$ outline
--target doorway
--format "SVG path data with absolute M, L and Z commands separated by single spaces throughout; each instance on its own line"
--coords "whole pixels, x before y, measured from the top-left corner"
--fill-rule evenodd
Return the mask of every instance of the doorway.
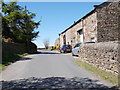
M 84 40 L 83 36 L 84 38 L 83 33 L 83 29 L 82 29 L 78 31 L 77 30 L 79 41 L 81 42 L 85 41 Z

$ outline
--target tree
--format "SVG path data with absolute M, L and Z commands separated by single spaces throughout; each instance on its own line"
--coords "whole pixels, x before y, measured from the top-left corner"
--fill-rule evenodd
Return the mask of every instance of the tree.
M 48 49 L 49 45 L 49 39 L 45 39 L 43 42 L 43 43 L 45 47 L 45 49 Z
M 36 15 L 35 13 L 29 12 L 29 9 L 28 11 L 26 5 L 25 8 L 24 8 L 19 5 L 17 5 L 17 2 L 10 2 L 9 4 L 5 4 L 3 1 L 2 6 L 2 14 L 3 12 L 2 19 L 2 29 L 3 27 L 2 33 L 2 37 L 5 38 L 12 38 L 14 42 L 23 43 L 28 43 L 32 41 L 32 40 L 38 36 L 39 31 L 35 31 L 36 27 L 37 29 L 40 23 L 40 21 L 38 22 L 36 22 L 33 20 Z

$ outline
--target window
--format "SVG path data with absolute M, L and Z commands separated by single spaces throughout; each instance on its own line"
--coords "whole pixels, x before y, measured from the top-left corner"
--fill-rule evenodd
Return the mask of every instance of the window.
M 77 47 L 78 47 L 83 43 L 80 43 L 76 44 L 74 48 Z
M 66 45 L 66 36 L 64 34 L 63 39 L 63 44 Z

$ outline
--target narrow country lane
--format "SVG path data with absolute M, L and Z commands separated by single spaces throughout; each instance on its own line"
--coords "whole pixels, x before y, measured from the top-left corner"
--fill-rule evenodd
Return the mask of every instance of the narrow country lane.
M 65 87 L 73 87 L 75 86 L 77 88 L 85 88 L 89 87 L 93 88 L 93 87 L 97 88 L 102 87 L 111 87 L 112 85 L 105 81 L 100 79 L 100 78 L 94 75 L 88 71 L 78 66 L 74 63 L 74 58 L 71 56 L 67 54 L 60 54 L 54 51 L 41 51 L 41 53 L 35 54 L 30 55 L 26 56 L 18 61 L 9 66 L 8 67 L 7 69 L 0 73 L 1 76 L 2 74 L 2 78 L 0 78 L 0 80 L 4 80 L 3 84 L 4 88 L 7 88 L 11 86 L 9 85 L 8 87 L 6 84 L 11 82 L 13 85 L 13 81 L 14 82 L 16 86 L 17 85 L 15 82 L 19 82 L 18 84 L 21 82 L 21 84 L 17 86 L 21 87 L 19 86 L 26 88 L 28 87 L 32 87 L 33 84 L 33 87 L 46 88 L 55 86 L 64 88 Z M 31 85 L 30 83 L 27 85 L 27 82 L 32 82 L 30 81 L 34 81 L 35 82 Z M 52 81 L 52 85 L 50 84 Z M 22 83 L 24 83 L 23 86 L 22 85 Z M 38 79 L 37 81 L 35 80 Z M 43 85 L 46 84 L 48 85 Z M 55 83 L 54 81 L 55 79 Z M 60 84 L 59 82 L 60 80 Z M 46 80 L 48 81 L 45 81 Z M 87 85 L 84 85 L 85 84 Z

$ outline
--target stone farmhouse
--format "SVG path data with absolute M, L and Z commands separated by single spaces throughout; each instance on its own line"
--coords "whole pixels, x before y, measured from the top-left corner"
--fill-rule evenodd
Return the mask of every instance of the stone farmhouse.
M 116 41 L 118 40 L 119 26 L 118 28 L 119 24 L 118 22 L 119 18 L 118 20 L 119 12 L 118 8 L 120 5 L 120 0 L 112 2 L 105 2 L 99 5 L 94 5 L 94 9 L 90 12 L 84 16 L 76 22 L 61 33 L 59 34 L 59 38 L 57 38 L 55 45 L 63 45 L 68 43 L 68 41 L 70 45 L 74 46 L 76 43 L 81 42 L 86 42 L 90 41 L 101 42 Z

